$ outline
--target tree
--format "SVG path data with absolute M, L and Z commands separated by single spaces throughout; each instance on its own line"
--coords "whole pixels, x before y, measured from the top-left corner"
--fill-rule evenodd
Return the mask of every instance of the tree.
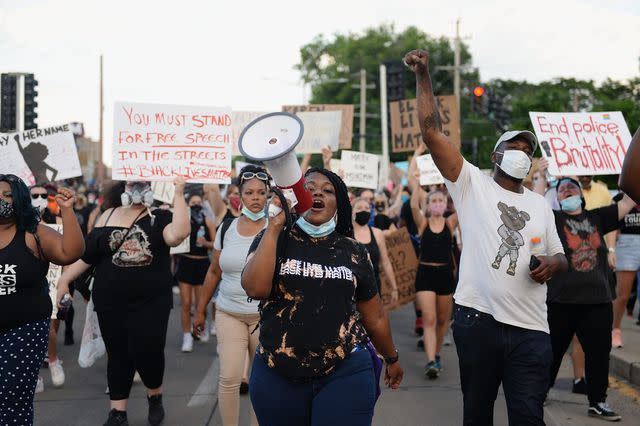
M 369 82 L 375 84 L 375 90 L 369 90 L 367 94 L 367 113 L 380 114 L 379 64 L 389 60 L 401 60 L 406 52 L 418 48 L 430 51 L 433 83 L 437 95 L 453 94 L 453 77 L 449 71 L 436 70 L 436 66 L 453 64 L 454 53 L 447 38 L 434 38 L 415 27 L 409 27 L 398 34 L 393 25 L 383 25 L 378 27 L 366 29 L 362 34 L 335 34 L 330 40 L 321 34 L 300 49 L 301 61 L 296 67 L 301 73 L 303 81 L 311 85 L 311 103 L 344 103 L 359 106 L 359 91 L 351 85 L 358 82 L 359 70 L 363 68 L 367 71 Z M 380 118 L 367 118 L 367 152 L 381 153 Z M 415 98 L 415 77 L 406 69 L 406 98 Z M 477 71 L 462 74 L 463 84 L 472 85 L 477 79 Z M 470 63 L 471 57 L 467 46 L 463 44 L 461 54 L 462 63 Z M 358 119 L 354 124 L 354 147 L 358 142 Z M 392 160 L 406 160 L 406 154 L 392 155 Z

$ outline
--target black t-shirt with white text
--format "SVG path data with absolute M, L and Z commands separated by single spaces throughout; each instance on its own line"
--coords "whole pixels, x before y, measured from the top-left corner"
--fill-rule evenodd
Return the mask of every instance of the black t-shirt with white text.
M 620 222 L 620 234 L 631 234 L 640 235 L 640 205 L 636 205 L 630 212 L 626 214 L 624 218 Z
M 618 207 L 616 204 L 591 210 L 585 210 L 579 215 L 569 215 L 561 211 L 554 211 L 557 230 L 567 258 L 569 267 L 567 272 L 555 276 L 547 283 L 548 287 L 547 301 L 554 303 L 583 304 L 594 304 L 611 302 L 613 297 L 609 283 L 610 270 L 607 258 L 608 250 L 602 236 L 619 228 L 618 217 Z
M 345 237 L 335 232 L 323 238 L 311 238 L 296 225 L 289 234 L 277 273 L 276 283 L 269 298 L 262 302 L 259 352 L 267 365 L 289 379 L 296 381 L 305 381 L 328 375 L 335 370 L 340 361 L 345 359 L 357 345 L 366 343 L 368 338 L 356 307 L 356 302 L 369 300 L 378 294 L 374 272 L 365 247 L 353 239 Z M 264 232 L 257 235 L 250 249 L 249 255 L 256 250 Z

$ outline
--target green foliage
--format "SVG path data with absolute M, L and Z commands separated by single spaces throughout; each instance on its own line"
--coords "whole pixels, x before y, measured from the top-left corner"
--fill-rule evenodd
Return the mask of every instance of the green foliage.
M 380 114 L 379 65 L 388 60 L 401 60 L 405 53 L 416 48 L 426 49 L 430 54 L 430 70 L 436 95 L 453 94 L 453 75 L 450 71 L 438 70 L 438 66 L 453 65 L 454 55 L 450 41 L 446 37 L 435 38 L 414 27 L 410 27 L 398 33 L 392 24 L 366 29 L 362 34 L 335 34 L 330 40 L 321 34 L 300 49 L 301 59 L 296 68 L 301 72 L 303 80 L 311 86 L 312 92 L 311 103 L 343 103 L 356 105 L 356 114 L 359 103 L 359 89 L 351 86 L 359 83 L 359 71 L 363 67 L 367 72 L 369 83 L 375 83 L 376 89 L 367 91 L 367 113 Z M 624 82 L 608 80 L 599 85 L 589 80 L 579 80 L 571 78 L 558 78 L 536 84 L 523 81 L 496 79 L 482 85 L 509 96 L 512 109 L 511 129 L 532 129 L 529 117 L 529 111 L 561 112 L 577 110 L 582 111 L 622 111 L 632 134 L 640 125 L 640 76 Z M 474 70 L 462 74 L 461 114 L 462 124 L 463 154 L 482 168 L 491 168 L 489 157 L 499 133 L 491 122 L 485 117 L 474 114 L 471 110 L 471 88 L 478 83 L 478 72 Z M 378 118 L 367 118 L 367 152 L 381 153 L 380 122 Z M 415 98 L 415 78 L 408 69 L 405 73 L 406 99 Z M 462 44 L 461 64 L 471 64 L 471 54 L 466 45 Z M 357 117 L 354 123 L 353 147 L 357 149 L 359 128 Z M 406 159 L 407 153 L 391 154 L 392 162 Z M 471 143 L 474 139 L 478 141 L 476 157 Z

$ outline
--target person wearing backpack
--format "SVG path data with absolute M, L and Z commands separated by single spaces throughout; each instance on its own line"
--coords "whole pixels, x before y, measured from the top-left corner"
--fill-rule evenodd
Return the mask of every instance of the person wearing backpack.
M 239 393 L 244 367 L 245 355 L 248 349 L 251 367 L 258 342 L 258 325 L 259 317 L 257 301 L 249 301 L 240 281 L 249 249 L 256 235 L 266 227 L 267 221 L 265 211 L 265 206 L 269 192 L 270 177 L 263 167 L 250 165 L 243 168 L 239 175 L 239 186 L 242 204 L 242 215 L 237 218 L 228 218 L 223 221 L 216 235 L 212 260 L 201 293 L 193 329 L 201 332 L 205 324 L 206 307 L 219 285 L 220 287 L 216 299 L 217 350 L 220 361 L 220 370 L 218 390 L 218 398 L 222 420 L 225 426 L 237 425 L 239 420 Z M 250 414 L 252 426 L 258 424 L 252 408 Z

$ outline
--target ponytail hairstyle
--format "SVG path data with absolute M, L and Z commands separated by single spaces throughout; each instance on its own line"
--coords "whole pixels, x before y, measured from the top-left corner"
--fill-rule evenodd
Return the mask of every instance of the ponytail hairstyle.
M 325 176 L 331 183 L 336 191 L 337 217 L 336 232 L 342 235 L 350 238 L 354 238 L 352 219 L 352 209 L 347 188 L 342 179 L 336 174 L 326 169 L 322 168 L 312 167 L 305 173 L 305 177 L 313 173 L 319 173 Z

